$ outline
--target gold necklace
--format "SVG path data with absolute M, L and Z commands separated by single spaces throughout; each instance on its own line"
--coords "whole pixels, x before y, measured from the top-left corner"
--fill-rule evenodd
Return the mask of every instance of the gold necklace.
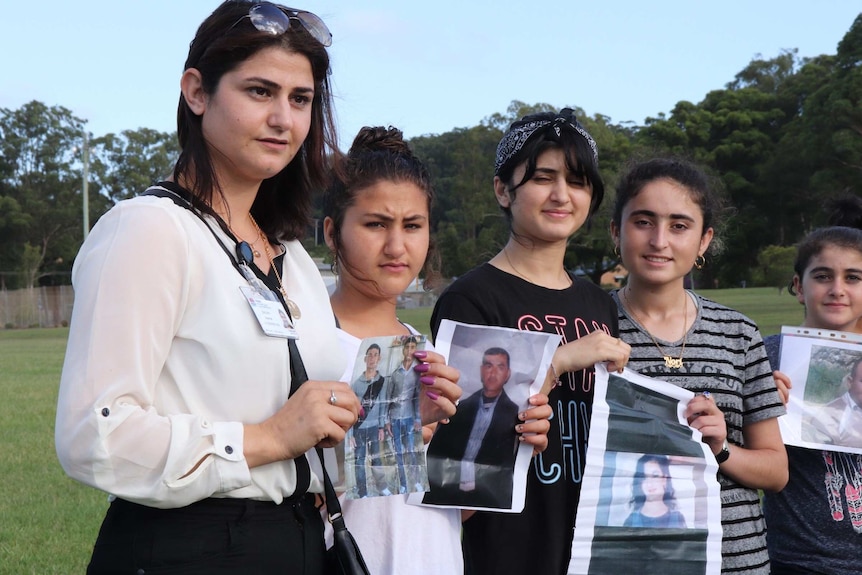
M 231 231 L 240 241 L 240 242 L 244 242 L 249 245 L 252 250 L 253 256 L 255 258 L 261 257 L 261 253 L 255 246 L 260 238 L 260 234 L 257 239 L 251 242 L 246 241 L 245 239 L 241 237 L 238 233 L 234 231 L 232 227 L 228 223 L 228 227 Z M 249 212 L 249 218 L 256 227 L 256 224 L 253 219 Z
M 654 344 L 659 351 L 663 358 L 667 368 L 682 369 L 683 365 L 683 358 L 687 337 L 687 321 L 688 295 L 684 293 L 684 334 L 680 354 L 678 358 L 674 358 L 665 352 L 658 343 L 656 339 L 647 329 L 643 321 L 635 314 L 634 309 L 627 295 L 628 285 L 622 290 L 621 290 L 626 303 L 626 307 L 635 320 L 640 324 L 642 328 L 652 340 Z
M 265 251 L 278 282 L 278 288 L 283 297 L 292 319 L 297 320 L 301 318 L 301 311 L 298 305 L 292 300 L 288 296 L 277 268 L 274 262 L 274 258 L 272 253 L 268 239 L 264 236 L 259 226 L 249 212 L 249 217 L 257 231 L 259 238 L 263 243 Z
M 523 279 L 535 285 L 541 285 L 529 278 L 524 274 L 519 271 L 514 265 L 508 255 L 507 247 L 504 247 L 502 251 L 506 260 L 509 265 L 513 270 L 519 276 Z M 568 273 L 565 272 L 565 268 L 563 268 L 563 272 L 565 276 L 568 280 L 568 285 L 571 286 L 572 284 L 572 280 Z

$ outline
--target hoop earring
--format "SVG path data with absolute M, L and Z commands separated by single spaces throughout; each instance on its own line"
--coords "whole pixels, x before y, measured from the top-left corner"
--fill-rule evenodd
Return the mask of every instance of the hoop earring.
M 614 248 L 613 252 L 616 258 L 621 258 L 620 250 L 619 249 L 619 245 L 615 245 Z
M 704 266 L 706 261 L 704 255 L 700 255 L 696 257 L 694 265 L 696 269 L 701 270 L 702 270 Z

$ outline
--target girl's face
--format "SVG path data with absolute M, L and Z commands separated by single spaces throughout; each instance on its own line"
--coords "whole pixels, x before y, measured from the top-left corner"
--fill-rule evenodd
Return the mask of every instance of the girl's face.
M 706 252 L 713 235 L 712 227 L 703 232 L 703 217 L 701 209 L 692 199 L 689 191 L 672 180 L 661 179 L 650 182 L 624 206 L 619 227 L 611 223 L 611 233 L 620 250 L 623 262 L 630 274 L 631 279 L 654 285 L 664 285 L 679 282 L 690 272 L 697 257 Z
M 340 290 L 353 290 L 373 299 L 393 299 L 402 293 L 417 276 L 424 264 L 430 240 L 428 198 L 425 191 L 413 183 L 401 181 L 395 182 L 382 180 L 356 193 L 354 204 L 346 210 L 340 232 Z M 334 222 L 328 216 L 323 224 L 327 245 L 334 250 L 335 246 L 332 238 Z
M 589 213 L 592 190 L 588 183 L 568 171 L 563 150 L 556 148 L 547 150 L 538 156 L 535 173 L 532 178 L 517 189 L 513 200 L 508 188 L 499 178 L 495 178 L 495 194 L 500 205 L 511 209 L 513 234 L 531 240 L 536 244 L 564 242 L 584 224 Z M 525 172 L 525 165 L 520 165 L 515 170 L 511 181 L 520 182 Z
M 192 68 L 183 74 L 183 92 L 193 112 L 202 116 L 202 132 L 209 148 L 219 181 L 226 189 L 236 185 L 257 185 L 264 179 L 274 176 L 292 161 L 310 130 L 314 82 L 310 63 L 306 56 L 286 51 L 281 48 L 273 47 L 261 50 L 232 70 L 222 76 L 213 94 L 205 94 L 200 84 L 199 72 Z
M 661 501 L 664 497 L 667 479 L 662 471 L 661 467 L 656 461 L 647 461 L 644 465 L 644 479 L 642 485 L 642 490 L 647 501 Z
M 840 331 L 855 331 L 856 322 L 862 315 L 862 254 L 858 250 L 829 245 L 809 261 L 802 278 L 794 276 L 794 286 L 799 302 L 805 305 L 805 326 Z

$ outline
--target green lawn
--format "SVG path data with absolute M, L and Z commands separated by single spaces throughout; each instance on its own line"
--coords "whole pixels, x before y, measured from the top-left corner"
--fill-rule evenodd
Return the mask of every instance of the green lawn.
M 749 288 L 739 289 L 697 290 L 705 297 L 740 311 L 756 322 L 763 336 L 779 333 L 782 325 L 796 326 L 801 324 L 804 318 L 804 310 L 802 305 L 791 295 L 785 290 L 779 294 L 777 288 Z
M 3 400 L 0 404 L 0 436 L 4 439 L 6 448 L 0 451 L 0 463 L 6 494 L 0 501 L 0 574 L 74 574 L 83 573 L 107 504 L 105 494 L 79 484 L 67 478 L 57 462 L 53 442 L 53 430 L 58 384 L 68 329 L 33 329 L 29 330 L 0 330 L 0 388 Z M 779 332 L 781 324 L 796 325 L 802 322 L 802 307 L 786 292 L 780 295 L 774 288 L 701 291 L 706 297 L 738 309 L 756 321 L 765 335 Z M 429 333 L 430 308 L 399 310 L 399 317 L 425 333 Z
M 55 453 L 53 435 L 57 391 L 68 329 L 0 330 L 0 384 L 3 400 L 0 404 L 0 434 L 6 446 L 0 453 L 0 467 L 4 481 L 4 495 L 0 500 L 0 574 L 78 574 L 84 572 L 107 503 L 106 495 L 68 479 L 59 465 Z

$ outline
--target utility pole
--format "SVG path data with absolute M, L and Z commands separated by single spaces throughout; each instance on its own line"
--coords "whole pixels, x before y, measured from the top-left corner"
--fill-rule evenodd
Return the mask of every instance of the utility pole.
M 85 128 L 83 135 L 83 148 L 82 152 L 83 160 L 83 183 L 82 187 L 83 203 L 83 239 L 86 240 L 89 232 L 89 207 L 88 188 L 89 166 L 89 158 L 88 133 Z

